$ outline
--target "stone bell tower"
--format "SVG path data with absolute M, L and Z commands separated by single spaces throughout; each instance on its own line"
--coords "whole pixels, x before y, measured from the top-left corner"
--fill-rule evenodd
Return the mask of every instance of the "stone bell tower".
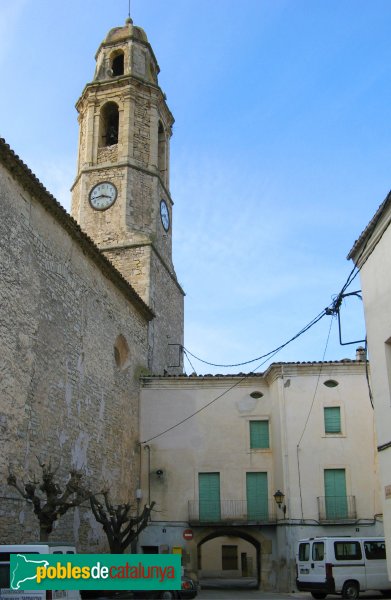
M 183 291 L 177 280 L 172 260 L 172 224 L 173 206 L 169 186 L 169 144 L 174 120 L 158 82 L 159 65 L 144 31 L 127 19 L 125 26 L 111 29 L 96 53 L 96 68 L 93 81 L 86 85 L 76 105 L 80 123 L 77 175 L 72 190 L 72 205 L 71 214 L 106 256 L 130 283 L 156 315 L 150 325 L 149 338 L 149 367 L 154 374 L 161 374 L 165 371 L 174 374 L 182 372 L 182 360 L 180 347 L 183 343 Z

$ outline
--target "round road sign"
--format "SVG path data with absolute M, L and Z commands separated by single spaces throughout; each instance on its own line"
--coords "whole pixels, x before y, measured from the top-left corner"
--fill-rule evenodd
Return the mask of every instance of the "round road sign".
M 183 532 L 183 538 L 186 540 L 192 540 L 193 538 L 193 531 L 190 529 L 185 529 Z

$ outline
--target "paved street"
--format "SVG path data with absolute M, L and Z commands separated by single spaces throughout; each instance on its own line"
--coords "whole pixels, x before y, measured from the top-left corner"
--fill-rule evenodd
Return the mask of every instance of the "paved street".
M 265 592 L 257 590 L 239 589 L 232 589 L 228 590 L 222 589 L 212 589 L 210 590 L 201 590 L 198 594 L 197 599 L 202 600 L 255 600 L 259 599 L 268 600 L 286 600 L 290 599 L 301 600 L 312 600 L 311 594 L 307 593 L 285 593 Z M 366 592 L 360 595 L 360 598 L 368 600 L 373 599 L 373 600 L 382 598 L 382 594 Z M 337 600 L 342 597 L 329 595 L 327 598 L 331 600 Z

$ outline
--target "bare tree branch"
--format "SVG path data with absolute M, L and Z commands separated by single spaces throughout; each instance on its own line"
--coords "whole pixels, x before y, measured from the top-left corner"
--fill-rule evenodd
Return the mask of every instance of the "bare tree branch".
M 150 505 L 145 505 L 141 515 L 131 516 L 132 505 L 129 503 L 114 505 L 111 503 L 108 490 L 106 489 L 102 492 L 104 499 L 104 506 L 98 501 L 96 495 L 90 495 L 90 502 L 91 508 L 97 522 L 101 523 L 108 539 L 111 553 L 123 553 L 130 544 L 148 524 L 149 517 L 155 503 L 154 502 Z
M 34 512 L 36 514 L 40 524 L 40 541 L 47 541 L 49 536 L 53 529 L 54 522 L 62 515 L 70 509 L 80 505 L 85 500 L 91 497 L 91 492 L 82 485 L 82 480 L 83 474 L 75 470 L 70 471 L 70 479 L 66 482 L 64 492 L 55 480 L 55 476 L 59 468 L 60 464 L 53 470 L 51 466 L 51 461 L 47 464 L 37 457 L 38 462 L 42 471 L 41 482 L 37 481 L 34 475 L 25 483 L 19 484 L 16 477 L 10 466 L 7 482 L 10 486 L 14 487 L 25 500 L 32 503 Z

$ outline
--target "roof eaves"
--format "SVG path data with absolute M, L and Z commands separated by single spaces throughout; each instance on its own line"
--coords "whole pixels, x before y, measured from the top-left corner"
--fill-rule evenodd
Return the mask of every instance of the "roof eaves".
M 114 266 L 102 253 L 89 236 L 83 231 L 75 220 L 44 186 L 29 168 L 10 147 L 3 138 L 0 138 L 0 159 L 11 173 L 17 176 L 21 184 L 40 201 L 44 208 L 53 215 L 62 226 L 83 249 L 88 256 L 97 264 L 104 275 L 108 277 L 133 304 L 144 317 L 148 321 L 152 320 L 155 316 L 153 312 Z
M 360 248 L 364 245 L 364 249 L 369 238 L 373 232 L 377 224 L 381 218 L 384 212 L 389 206 L 391 203 L 391 190 L 385 199 L 379 207 L 371 220 L 355 242 L 348 255 L 347 256 L 347 260 L 353 259 L 356 263 L 359 260 L 354 258 Z

